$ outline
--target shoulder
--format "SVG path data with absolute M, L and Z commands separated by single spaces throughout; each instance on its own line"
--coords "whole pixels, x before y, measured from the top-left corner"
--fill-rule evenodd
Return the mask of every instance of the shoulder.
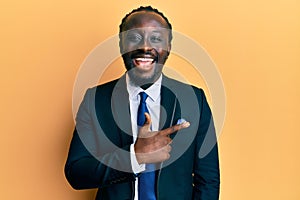
M 170 78 L 164 75 L 163 77 L 162 86 L 165 87 L 166 87 L 171 90 L 175 93 L 184 93 L 184 94 L 188 92 L 189 93 L 191 92 L 196 94 L 197 97 L 202 99 L 205 95 L 203 89 L 190 84 L 184 83 L 180 81 Z
M 102 101 L 106 99 L 109 101 L 111 98 L 113 92 L 120 79 L 116 79 L 106 83 L 98 85 L 88 88 L 85 92 L 84 96 L 83 101 L 93 103 L 99 101 L 101 98 L 101 102 Z
M 104 94 L 107 94 L 112 93 L 115 87 L 119 87 L 126 88 L 126 81 L 124 77 L 125 76 L 123 76 L 119 78 L 102 84 L 98 85 L 95 86 L 87 89 L 86 93 Z
M 115 87 L 115 86 L 120 79 L 117 79 L 101 84 L 88 89 L 89 90 L 96 90 L 94 91 L 98 90 L 96 91 L 101 90 L 108 90 Z

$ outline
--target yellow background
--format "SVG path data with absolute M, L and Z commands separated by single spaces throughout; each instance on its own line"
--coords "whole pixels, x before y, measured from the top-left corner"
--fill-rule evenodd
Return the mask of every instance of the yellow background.
M 72 90 L 78 69 L 86 56 L 99 43 L 118 32 L 118 26 L 122 17 L 133 8 L 150 4 L 164 12 L 173 25 L 174 29 L 193 38 L 206 49 L 217 65 L 223 79 L 227 97 L 227 113 L 224 128 L 219 138 L 221 171 L 221 200 L 251 200 L 255 199 L 290 200 L 300 200 L 300 166 L 299 151 L 300 133 L 299 129 L 300 99 L 300 2 L 295 0 L 242 1 L 238 0 L 218 1 L 200 1 L 196 0 L 174 1 L 169 0 L 157 1 L 112 0 L 105 2 L 98 0 L 79 1 L 75 0 L 60 1 L 56 0 L 48 1 L 29 0 L 25 1 L 1 1 L 0 12 L 0 76 L 1 113 L 0 172 L 0 199 L 10 199 L 77 200 L 94 198 L 94 190 L 76 191 L 71 188 L 64 178 L 63 169 L 74 124 L 72 116 Z M 188 77 L 195 85 L 199 84 L 192 73 L 187 73 Z

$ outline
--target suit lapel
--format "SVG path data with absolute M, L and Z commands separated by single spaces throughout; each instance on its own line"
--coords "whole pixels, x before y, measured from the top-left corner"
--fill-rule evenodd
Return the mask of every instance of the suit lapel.
M 111 101 L 113 118 L 115 119 L 115 122 L 119 129 L 120 137 L 123 145 L 131 144 L 133 140 L 132 135 L 132 129 L 130 113 L 129 104 L 129 97 L 126 86 L 126 81 L 125 76 L 122 76 L 116 84 L 114 89 L 112 93 L 112 99 Z
M 116 145 L 121 146 L 119 147 L 126 145 L 131 144 L 133 140 L 132 136 L 131 123 L 131 119 L 129 113 L 129 101 L 126 86 L 125 75 L 119 79 L 104 85 L 98 86 L 96 94 L 95 103 L 96 112 L 99 124 L 103 130 L 105 135 Z
M 161 89 L 161 106 L 162 106 L 160 114 L 160 125 L 159 123 L 160 130 L 167 128 L 175 124 L 180 117 L 180 106 L 176 97 L 176 96 L 177 95 L 172 92 L 172 85 L 167 77 L 163 76 L 162 84 Z M 172 133 L 171 138 L 172 138 L 176 135 Z

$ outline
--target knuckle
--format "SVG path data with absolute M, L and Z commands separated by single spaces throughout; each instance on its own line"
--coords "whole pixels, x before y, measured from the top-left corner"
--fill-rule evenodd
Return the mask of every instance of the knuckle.
M 168 152 L 166 155 L 165 153 L 165 158 L 166 160 L 170 158 L 170 154 Z
M 161 130 L 163 131 L 159 131 L 158 134 L 158 135 L 163 136 L 161 135 L 165 135 L 166 131 L 167 130 Z
M 173 126 L 171 130 L 173 133 L 176 129 L 175 126 Z
M 168 145 L 169 143 L 168 139 L 167 141 L 166 139 L 164 142 L 164 145 Z

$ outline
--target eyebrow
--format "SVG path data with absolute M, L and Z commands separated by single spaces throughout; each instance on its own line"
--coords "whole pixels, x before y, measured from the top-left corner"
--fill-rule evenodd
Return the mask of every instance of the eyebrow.
M 131 34 L 140 33 L 140 31 L 136 30 L 138 31 L 133 30 L 131 31 L 125 31 L 128 33 L 125 35 Z M 165 31 L 161 30 L 153 30 L 152 33 L 156 33 L 161 34 Z
M 155 30 L 151 32 L 155 33 L 162 33 L 164 31 Z

